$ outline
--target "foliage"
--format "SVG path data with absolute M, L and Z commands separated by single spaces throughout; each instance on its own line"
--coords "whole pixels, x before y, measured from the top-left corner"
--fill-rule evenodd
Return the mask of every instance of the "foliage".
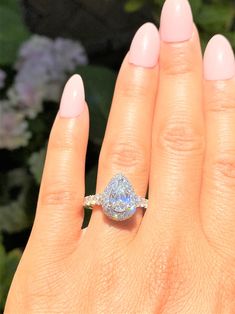
M 28 227 L 31 223 L 26 211 L 28 194 L 31 181 L 32 181 L 27 172 L 22 168 L 20 169 L 15 169 L 8 172 L 4 175 L 1 175 L 1 193 L 0 216 L 0 232 L 6 232 L 11 233 L 18 232 Z
M 84 67 L 79 67 L 77 70 L 83 78 L 85 87 L 86 97 L 89 105 L 90 119 L 90 139 L 94 144 L 101 145 L 105 129 L 107 119 L 112 98 L 112 94 L 114 89 L 114 85 L 116 78 L 116 74 L 111 70 L 103 67 L 93 66 L 88 66 Z
M 92 154 L 97 156 L 102 142 L 116 77 L 114 71 L 101 66 L 87 65 L 88 61 L 86 53 L 83 47 L 79 42 L 68 39 L 60 38 L 51 39 L 41 36 L 30 34 L 26 29 L 20 13 L 18 0 L 2 0 L 0 6 L 0 67 L 0 134 L 0 151 L 6 166 L 0 170 L 0 311 L 3 307 L 9 286 L 21 254 L 21 249 L 8 250 L 13 244 L 5 242 L 6 235 L 14 235 L 31 228 L 35 212 L 37 198 L 46 151 L 48 136 L 58 108 L 58 103 L 65 83 L 69 76 L 77 72 L 83 77 L 91 119 L 90 136 L 89 141 L 92 148 Z M 97 160 L 88 157 L 90 160 L 87 171 L 87 191 L 93 194 L 95 187 L 95 175 L 97 171 Z M 83 226 L 87 225 L 91 211 L 87 209 Z
M 235 16 L 235 7 L 234 0 L 210 0 L 206 1 L 200 0 L 189 0 L 193 10 L 194 18 L 195 22 L 199 29 L 203 48 L 210 38 L 212 36 L 216 33 L 221 32 L 225 35 L 230 39 L 233 46 L 235 49 L 235 38 L 234 34 Z M 150 7 L 152 14 L 152 16 L 159 26 L 159 21 L 160 13 L 164 0 L 126 0 L 124 7 L 127 12 L 132 13 L 141 9 L 144 7 Z
M 10 284 L 14 275 L 16 269 L 21 256 L 21 252 L 19 249 L 15 249 L 10 252 L 6 252 L 3 245 L 0 240 L 0 308 L 3 308 Z
M 8 290 L 18 264 L 22 253 L 19 249 L 15 249 L 9 252 L 6 252 L 1 240 L 0 238 L 0 308 L 4 307 L 5 300 L 7 296 Z
M 1 46 L 0 53 L 0 64 L 5 65 L 14 62 L 19 47 L 22 41 L 26 40 L 29 36 L 29 32 L 26 28 L 23 22 L 22 15 L 18 13 L 20 13 L 19 1 L 15 0 L 1 0 L 0 9 L 0 48 Z
M 58 108 L 59 99 L 62 93 L 63 86 L 68 77 L 74 73 L 78 73 L 83 77 L 90 114 L 90 132 L 87 161 L 86 184 L 87 195 L 95 192 L 95 181 L 97 170 L 97 160 L 104 134 L 117 73 L 107 67 L 88 64 L 86 52 L 81 43 L 69 39 L 59 38 L 51 39 L 41 36 L 30 34 L 23 22 L 22 15 L 20 11 L 20 0 L 1 0 L 0 8 L 0 129 L 0 152 L 3 161 L 0 165 L 0 312 L 3 307 L 9 286 L 21 255 L 21 250 L 25 243 L 21 245 L 7 242 L 7 238 L 17 236 L 30 229 L 33 221 L 49 133 Z M 234 30 L 235 20 L 235 9 L 232 0 L 190 0 L 194 13 L 195 21 L 199 28 L 202 40 L 203 46 L 214 33 L 222 31 L 231 41 L 235 48 L 235 34 Z M 151 9 L 152 18 L 159 24 L 160 10 L 164 0 L 125 0 L 125 9 L 128 15 L 145 7 Z M 87 208 L 83 226 L 88 224 L 91 211 Z

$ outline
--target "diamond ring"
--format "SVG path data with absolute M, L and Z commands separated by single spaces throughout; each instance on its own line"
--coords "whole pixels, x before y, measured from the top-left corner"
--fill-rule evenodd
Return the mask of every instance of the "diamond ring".
M 133 188 L 131 184 L 126 177 L 122 174 L 116 174 L 111 180 L 105 189 L 103 193 L 94 195 L 86 196 L 84 200 L 84 207 L 91 207 L 95 205 L 101 205 L 103 209 L 104 214 L 110 218 L 114 220 L 119 221 L 125 220 L 133 216 L 137 208 L 139 207 L 147 209 L 148 204 L 148 200 L 142 197 L 136 195 Z

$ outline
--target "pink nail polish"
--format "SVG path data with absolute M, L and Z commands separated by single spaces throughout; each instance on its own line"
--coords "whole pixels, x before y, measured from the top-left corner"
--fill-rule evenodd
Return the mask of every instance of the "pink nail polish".
M 149 68 L 154 67 L 158 61 L 160 44 L 159 33 L 155 25 L 151 23 L 146 23 L 140 27 L 136 33 L 132 41 L 129 53 L 129 62 L 134 65 Z
M 60 105 L 59 113 L 61 117 L 68 118 L 72 118 L 80 115 L 84 109 L 85 105 L 85 96 L 83 83 L 82 79 L 79 75 L 75 74 L 68 81 L 65 86 L 62 97 Z
M 176 43 L 177 42 L 181 42 L 189 40 L 192 36 L 193 30 L 193 18 L 191 8 L 188 0 L 166 0 L 163 6 L 161 15 L 160 26 L 160 34 L 163 41 L 168 42 Z
M 231 79 L 235 74 L 235 63 L 233 51 L 231 46 L 228 40 L 224 36 L 220 35 L 216 35 L 212 37 L 207 46 L 204 55 L 204 76 L 206 80 L 224 80 Z

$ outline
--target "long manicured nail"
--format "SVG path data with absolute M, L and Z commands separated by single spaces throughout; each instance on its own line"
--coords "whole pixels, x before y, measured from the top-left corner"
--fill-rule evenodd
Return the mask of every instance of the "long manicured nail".
M 159 34 L 158 30 L 154 24 L 150 23 L 146 23 L 140 27 L 136 33 L 132 41 L 129 53 L 129 62 L 134 65 L 149 68 L 153 67 L 157 64 L 159 55 L 160 43 Z
M 62 97 L 60 105 L 59 113 L 61 117 L 68 118 L 72 118 L 80 115 L 84 109 L 85 105 L 85 96 L 83 83 L 82 79 L 79 75 L 75 74 L 68 81 L 65 86 Z
M 176 42 L 181 42 L 189 40 L 192 36 L 193 30 L 193 20 L 191 8 L 188 0 L 166 0 L 163 6 L 161 15 L 160 26 L 160 34 L 163 41 L 175 43 Z
M 220 35 L 216 35 L 212 37 L 207 46 L 204 55 L 204 76 L 206 80 L 224 80 L 231 79 L 235 74 L 235 65 L 234 54 L 231 46 L 228 40 L 224 36 Z

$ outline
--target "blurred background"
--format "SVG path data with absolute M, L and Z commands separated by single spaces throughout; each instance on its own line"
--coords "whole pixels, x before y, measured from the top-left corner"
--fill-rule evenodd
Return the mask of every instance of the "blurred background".
M 86 168 L 86 194 L 94 193 L 98 156 L 105 128 L 117 73 L 123 58 L 129 47 L 131 39 L 138 27 L 146 21 L 151 21 L 159 25 L 160 12 L 164 0 L 56 0 L 0 0 L 0 7 L 0 181 L 0 312 L 2 311 L 11 280 L 29 235 L 34 217 L 42 170 L 49 133 L 56 113 L 64 84 L 70 75 L 78 72 L 84 79 L 87 100 L 89 105 L 91 123 Z M 218 32 L 226 35 L 235 48 L 235 0 L 190 0 L 193 10 L 195 20 L 200 32 L 203 49 L 211 36 Z M 86 227 L 91 213 L 87 208 L 84 223 Z

